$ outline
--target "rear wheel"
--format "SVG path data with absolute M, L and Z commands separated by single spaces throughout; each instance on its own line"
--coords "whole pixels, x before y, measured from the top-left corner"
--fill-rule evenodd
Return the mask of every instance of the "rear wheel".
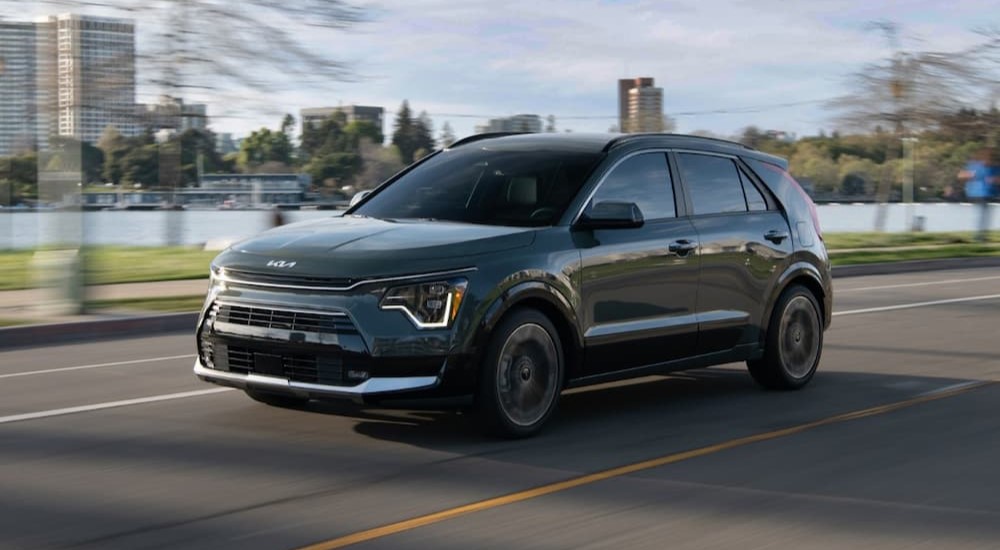
M 286 395 L 272 393 L 256 390 L 248 389 L 244 391 L 251 399 L 272 406 L 284 408 L 302 408 L 308 403 L 309 399 Z
M 492 335 L 481 372 L 479 390 L 479 411 L 486 429 L 493 434 L 513 438 L 529 437 L 537 433 L 555 409 L 562 386 L 563 366 L 563 354 L 557 331 L 547 317 L 536 310 L 526 309 L 513 312 L 500 322 Z
M 788 390 L 801 388 L 811 380 L 819 363 L 823 344 L 823 323 L 819 305 L 816 298 L 810 290 L 800 285 L 792 285 L 783 292 L 772 312 L 765 344 L 765 355 L 760 359 L 747 362 L 749 372 L 757 383 L 767 388 Z

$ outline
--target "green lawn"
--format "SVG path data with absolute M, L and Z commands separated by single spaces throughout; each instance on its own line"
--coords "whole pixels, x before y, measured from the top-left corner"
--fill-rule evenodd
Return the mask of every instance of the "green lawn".
M 849 248 L 869 248 L 963 244 L 969 244 L 974 243 L 974 232 L 911 233 L 882 233 L 868 232 L 866 233 L 833 233 L 824 235 L 824 240 L 829 250 Z M 1000 243 L 1000 232 L 995 231 L 988 233 L 988 242 Z
M 167 312 L 186 312 L 200 310 L 205 300 L 205 295 L 190 295 L 188 296 L 179 296 L 107 300 L 91 300 L 86 303 L 86 310 L 125 310 Z
M 128 247 L 110 246 L 84 249 L 87 284 L 105 284 L 207 278 L 210 261 L 219 253 L 190 247 Z M 34 251 L 9 251 L 0 251 L 0 290 L 11 290 L 31 287 L 31 264 Z

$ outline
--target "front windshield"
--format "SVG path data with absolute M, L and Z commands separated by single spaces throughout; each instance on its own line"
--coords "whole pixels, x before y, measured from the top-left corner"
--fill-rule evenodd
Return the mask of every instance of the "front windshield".
M 442 152 L 418 166 L 379 192 L 350 213 L 384 219 L 430 219 L 480 224 L 537 227 L 551 225 L 557 221 L 581 187 L 600 157 L 600 153 L 492 150 L 484 148 L 464 147 Z

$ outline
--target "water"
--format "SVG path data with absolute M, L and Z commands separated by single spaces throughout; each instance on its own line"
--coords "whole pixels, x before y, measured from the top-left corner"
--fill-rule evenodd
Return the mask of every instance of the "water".
M 56 212 L 34 212 L 0 213 L 0 248 L 30 248 L 59 241 L 61 234 L 64 241 L 76 241 L 82 229 L 85 244 L 104 245 L 156 246 L 167 244 L 167 216 L 176 216 L 180 221 L 180 242 L 191 245 L 236 240 L 256 234 L 269 228 L 273 214 L 268 211 L 234 210 L 194 210 L 190 211 L 99 211 L 80 213 Z M 979 214 L 974 204 L 928 203 L 912 205 L 914 215 L 924 218 L 924 229 L 931 232 L 950 231 L 971 231 L 977 228 Z M 830 204 L 817 206 L 823 230 L 828 233 L 873 231 L 878 206 L 872 204 Z M 886 231 L 899 232 L 907 230 L 907 205 L 893 203 L 888 209 Z M 283 213 L 287 223 L 341 215 L 335 211 L 288 211 Z M 1000 204 L 992 204 L 992 229 L 1000 229 Z

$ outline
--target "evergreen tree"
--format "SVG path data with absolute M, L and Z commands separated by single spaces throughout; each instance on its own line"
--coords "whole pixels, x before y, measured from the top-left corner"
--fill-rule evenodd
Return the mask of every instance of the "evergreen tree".
M 405 164 L 409 164 L 413 162 L 414 154 L 418 148 L 414 140 L 414 122 L 408 101 L 404 100 L 396 116 L 394 124 L 394 129 L 391 144 L 398 148 L 402 160 Z
M 438 139 L 438 143 L 441 148 L 447 148 L 456 141 L 456 137 L 451 126 L 449 122 L 446 121 L 443 125 Z

